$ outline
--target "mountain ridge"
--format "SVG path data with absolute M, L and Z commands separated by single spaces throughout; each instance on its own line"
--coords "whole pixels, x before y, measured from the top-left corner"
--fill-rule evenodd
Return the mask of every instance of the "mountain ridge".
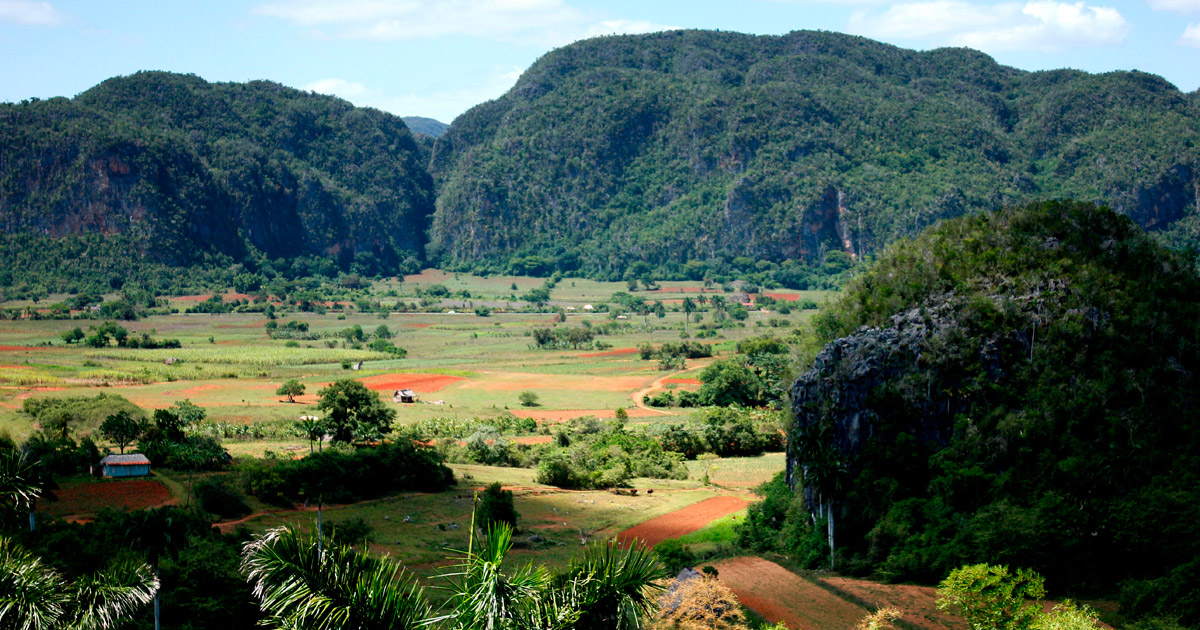
M 675 31 L 653 34 L 594 38 L 552 51 L 532 65 L 507 94 L 462 114 L 435 146 L 431 167 L 440 191 L 430 234 L 430 255 L 450 267 L 498 270 L 529 254 L 554 258 L 554 267 L 615 277 L 637 260 L 674 274 L 689 260 L 711 260 L 714 267 L 739 256 L 776 263 L 817 262 L 831 249 L 866 255 L 939 219 L 1046 198 L 1069 197 L 1110 205 L 1149 228 L 1162 228 L 1195 211 L 1200 109 L 1184 94 L 1161 78 L 1139 72 L 1087 73 L 1067 69 L 1033 73 L 1002 66 L 983 53 L 962 48 L 915 52 L 853 36 L 803 31 L 777 37 L 706 31 Z M 483 233 L 478 225 L 499 225 Z

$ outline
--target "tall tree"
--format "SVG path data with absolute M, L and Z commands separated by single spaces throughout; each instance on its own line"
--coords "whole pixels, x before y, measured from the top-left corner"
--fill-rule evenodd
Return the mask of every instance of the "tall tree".
M 390 431 L 392 422 L 396 415 L 395 410 L 385 405 L 376 393 L 358 381 L 351 379 L 342 379 L 335 382 L 319 391 L 320 399 L 317 408 L 326 413 L 325 421 L 335 442 L 351 442 L 357 433 L 361 433 L 364 429 L 372 429 L 385 434 Z
M 127 446 L 141 437 L 148 427 L 146 420 L 139 417 L 134 417 L 128 410 L 121 410 L 114 414 L 108 415 L 99 428 L 101 435 L 116 444 L 122 454 Z
M 131 546 L 143 552 L 152 568 L 157 583 L 159 575 L 159 561 L 163 555 L 176 556 L 180 548 L 186 544 L 189 533 L 187 523 L 178 509 L 172 506 L 143 510 L 136 519 L 132 521 L 132 527 L 127 533 Z M 155 630 L 160 629 L 160 598 L 157 590 L 154 594 L 154 608 Z

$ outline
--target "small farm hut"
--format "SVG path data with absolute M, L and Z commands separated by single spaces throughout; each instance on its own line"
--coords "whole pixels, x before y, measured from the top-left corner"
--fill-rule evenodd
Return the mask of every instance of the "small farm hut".
M 414 403 L 418 400 L 416 393 L 410 389 L 401 389 L 394 392 L 394 402 L 399 403 Z
M 128 454 L 108 455 L 101 460 L 101 474 L 105 477 L 133 477 L 148 476 L 150 472 L 151 461 L 143 454 Z

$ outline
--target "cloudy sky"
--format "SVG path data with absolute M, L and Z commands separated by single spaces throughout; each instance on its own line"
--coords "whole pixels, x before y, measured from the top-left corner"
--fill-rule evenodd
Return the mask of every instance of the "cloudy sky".
M 857 34 L 911 48 L 966 46 L 985 51 L 1002 63 L 1030 70 L 1070 67 L 1096 72 L 1135 69 L 1159 74 L 1187 92 L 1200 89 L 1200 0 L 1015 0 L 608 0 L 262 0 L 256 1 L 0 0 L 0 102 L 74 95 L 111 76 L 151 69 L 193 73 L 212 81 L 272 80 L 294 87 L 335 94 L 353 102 L 403 115 L 424 115 L 448 122 L 471 106 L 503 94 L 532 62 L 552 48 L 595 35 L 687 28 L 718 29 L 769 35 L 810 28 Z

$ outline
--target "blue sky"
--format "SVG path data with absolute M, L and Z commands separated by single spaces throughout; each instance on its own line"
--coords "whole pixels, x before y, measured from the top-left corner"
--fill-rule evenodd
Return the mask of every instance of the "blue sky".
M 1186 92 L 1200 89 L 1200 0 L 1012 0 L 611 0 L 262 0 L 256 1 L 0 0 L 0 102 L 74 95 L 107 78 L 147 69 L 193 73 L 212 81 L 272 80 L 294 87 L 335 94 L 359 105 L 371 106 L 402 115 L 426 115 L 448 122 L 471 106 L 503 94 L 532 62 L 549 50 L 587 36 L 681 28 L 717 29 L 760 34 L 781 34 L 792 30 L 817 29 L 858 34 L 910 48 L 966 46 L 983 50 L 1005 64 L 1031 70 L 1070 67 L 1096 72 L 1136 69 L 1161 75 Z

